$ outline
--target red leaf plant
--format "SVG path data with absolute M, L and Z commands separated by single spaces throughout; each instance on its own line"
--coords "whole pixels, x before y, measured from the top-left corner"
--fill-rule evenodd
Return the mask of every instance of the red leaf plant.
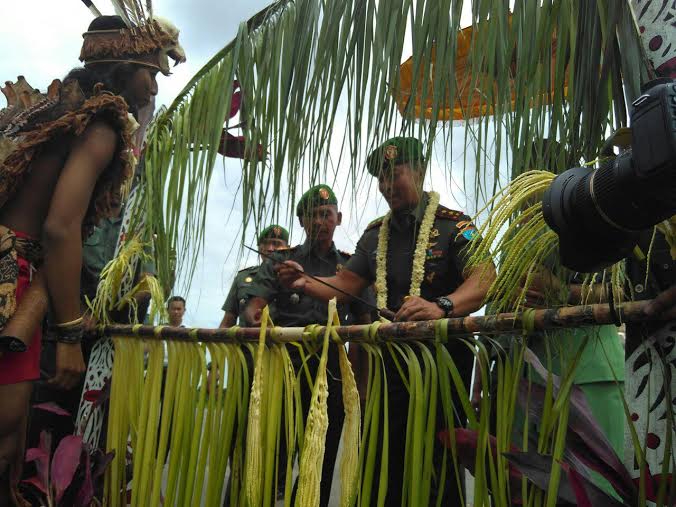
M 98 449 L 92 449 L 83 439 L 81 435 L 67 435 L 59 441 L 52 455 L 52 434 L 43 430 L 40 435 L 39 447 L 27 449 L 24 461 L 35 463 L 37 474 L 23 481 L 25 485 L 32 486 L 41 497 L 41 504 L 50 507 L 89 507 L 94 501 L 96 480 L 101 478 L 106 468 L 112 460 L 114 453 L 105 453 Z M 70 416 L 69 413 L 54 403 L 35 404 L 35 408 L 63 416 Z M 91 395 L 93 401 L 97 406 L 106 402 L 109 396 L 109 386 L 104 385 L 101 390 Z

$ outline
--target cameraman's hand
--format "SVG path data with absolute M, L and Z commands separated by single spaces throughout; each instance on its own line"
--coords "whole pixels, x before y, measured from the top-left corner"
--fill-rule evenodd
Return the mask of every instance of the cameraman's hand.
M 47 382 L 52 386 L 64 390 L 70 390 L 77 385 L 85 371 L 85 365 L 80 343 L 71 344 L 63 343 L 57 343 L 56 354 L 56 373 L 54 377 Z
M 676 318 L 676 284 L 662 292 L 646 307 L 645 312 L 648 317 L 658 317 L 665 320 L 671 320 Z
M 288 260 L 282 263 L 276 264 L 274 267 L 279 282 L 285 289 L 292 289 L 301 290 L 305 287 L 306 280 L 303 275 L 304 269 L 298 262 Z

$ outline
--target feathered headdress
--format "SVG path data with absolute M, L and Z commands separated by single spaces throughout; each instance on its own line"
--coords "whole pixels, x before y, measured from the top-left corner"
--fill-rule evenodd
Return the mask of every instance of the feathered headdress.
M 85 66 L 100 63 L 130 62 L 154 68 L 166 75 L 170 74 L 169 58 L 173 59 L 176 65 L 186 60 L 185 52 L 179 43 L 179 31 L 171 22 L 153 15 L 152 0 L 111 0 L 116 13 L 126 23 L 126 28 L 88 31 L 83 34 L 84 39 L 80 57 Z M 101 16 L 100 12 L 90 0 L 82 0 L 96 16 Z

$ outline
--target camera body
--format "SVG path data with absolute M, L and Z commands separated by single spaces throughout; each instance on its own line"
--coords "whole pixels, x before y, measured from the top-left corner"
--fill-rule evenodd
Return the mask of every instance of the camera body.
M 594 272 L 615 263 L 629 254 L 638 240 L 638 233 L 676 214 L 676 81 L 669 79 L 660 79 L 649 83 L 644 87 L 645 91 L 633 104 L 631 116 L 632 148 L 596 169 L 582 168 L 571 168 L 555 178 L 543 197 L 543 212 L 546 222 L 559 236 L 560 259 L 564 266 L 578 272 Z

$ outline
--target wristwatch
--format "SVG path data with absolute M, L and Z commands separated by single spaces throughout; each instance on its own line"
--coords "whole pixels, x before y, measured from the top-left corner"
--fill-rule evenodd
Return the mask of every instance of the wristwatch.
M 447 297 L 443 296 L 436 299 L 436 303 L 445 313 L 445 317 L 449 317 L 452 315 L 454 307 L 453 301 Z

